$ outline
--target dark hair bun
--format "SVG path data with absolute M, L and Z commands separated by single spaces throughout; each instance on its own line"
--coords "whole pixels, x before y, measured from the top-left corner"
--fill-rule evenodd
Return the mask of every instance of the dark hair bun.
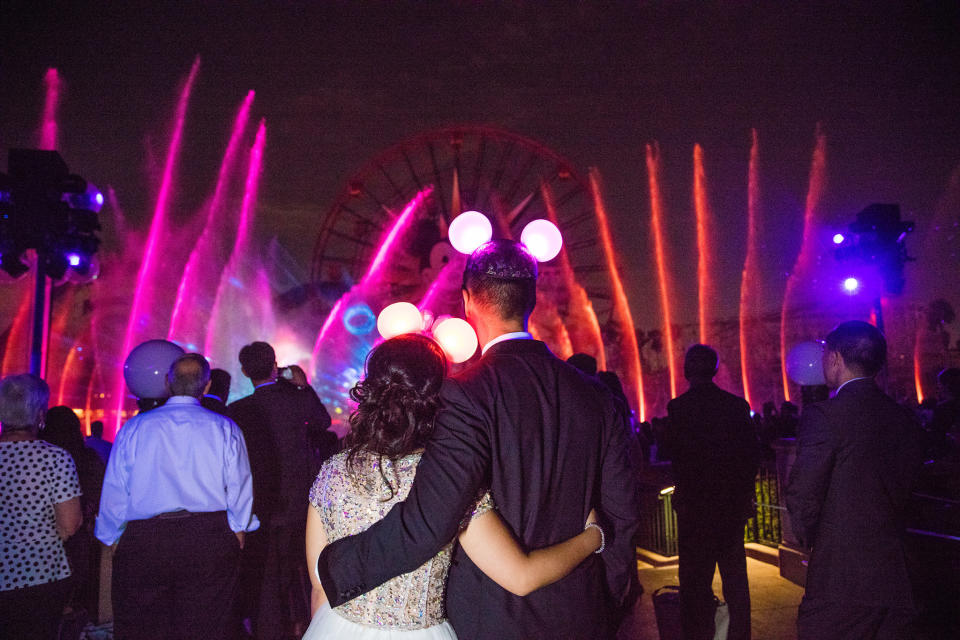
M 446 373 L 446 361 L 442 351 L 436 342 L 418 334 L 405 334 L 385 341 L 372 350 L 367 360 L 366 377 L 351 390 L 351 398 L 359 404 L 350 417 L 351 431 L 347 436 L 348 462 L 352 462 L 358 453 L 363 451 L 394 459 L 404 456 L 424 447 L 431 434 L 439 405 L 439 392 Z

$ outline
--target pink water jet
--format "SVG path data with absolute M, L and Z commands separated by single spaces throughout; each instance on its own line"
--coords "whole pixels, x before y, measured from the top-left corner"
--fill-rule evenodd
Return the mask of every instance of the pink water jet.
M 760 291 L 761 274 L 759 261 L 760 217 L 760 194 L 758 161 L 759 153 L 757 132 L 754 128 L 751 132 L 752 140 L 748 171 L 748 221 L 747 250 L 741 278 L 739 313 L 739 335 L 741 372 L 744 396 L 747 402 L 752 406 L 752 391 L 750 380 L 754 364 L 751 346 L 753 341 L 754 316 L 750 313 L 758 313 L 761 308 Z
M 428 186 L 416 194 L 407 204 L 396 218 L 384 237 L 376 254 L 360 282 L 348 292 L 339 298 L 325 320 L 312 349 L 310 360 L 311 371 L 317 372 L 320 352 L 335 323 L 341 321 L 346 301 L 355 297 L 355 293 L 362 291 L 365 295 L 381 271 L 388 255 L 395 250 L 402 235 L 414 219 L 414 215 L 432 192 L 433 188 Z
M 214 360 L 215 365 L 230 370 L 241 345 L 253 340 L 261 340 L 267 337 L 267 325 L 272 324 L 272 309 L 267 316 L 260 315 L 263 310 L 257 297 L 265 297 L 268 305 L 271 299 L 269 288 L 265 291 L 245 291 L 246 286 L 256 289 L 261 281 L 257 276 L 260 262 L 251 254 L 253 223 L 266 139 L 266 121 L 261 120 L 250 153 L 236 240 L 228 261 L 221 274 L 214 304 L 210 314 L 210 328 L 206 333 L 203 353 Z M 229 331 L 228 324 L 236 326 L 237 331 Z M 226 303 L 229 296 L 232 304 Z
M 808 189 L 805 203 L 803 233 L 801 247 L 794 266 L 787 279 L 782 305 L 780 325 L 780 350 L 781 374 L 785 401 L 790 401 L 790 384 L 786 369 L 786 357 L 788 349 L 788 329 L 791 307 L 794 303 L 798 287 L 801 282 L 808 282 L 814 272 L 816 266 L 817 248 L 816 234 L 817 230 L 816 212 L 826 188 L 826 137 L 818 123 L 815 138 L 815 145 L 811 165 Z
M 632 388 L 635 394 L 636 406 L 640 421 L 645 421 L 646 407 L 643 385 L 643 376 L 634 323 L 629 304 L 618 269 L 606 212 L 600 189 L 600 177 L 597 169 L 591 169 L 589 175 L 598 227 L 603 247 L 613 294 L 613 313 L 620 328 L 621 334 L 625 383 L 625 387 Z
M 55 150 L 57 146 L 57 126 L 56 115 L 61 89 L 61 82 L 57 69 L 49 68 L 44 77 L 44 82 L 46 90 L 40 136 L 40 149 Z
M 149 337 L 150 314 L 154 311 L 152 304 L 156 265 L 158 261 L 157 246 L 164 231 L 172 188 L 175 164 L 179 154 L 190 94 L 201 63 L 198 55 L 193 63 L 177 104 L 174 129 L 164 166 L 163 174 L 145 249 L 138 275 L 127 327 L 125 332 L 121 357 L 125 359 L 127 355 L 141 338 Z M 114 425 L 115 432 L 120 430 L 125 397 L 125 383 L 121 374 L 115 387 L 116 417 Z
M 207 311 L 211 306 L 205 302 L 214 298 L 216 291 L 212 290 L 214 279 L 209 278 L 209 274 L 220 272 L 224 265 L 222 258 L 223 249 L 225 202 L 227 190 L 239 147 L 246 128 L 255 92 L 250 90 L 238 111 L 218 174 L 213 196 L 208 204 L 205 225 L 190 255 L 181 278 L 171 318 L 167 340 L 177 340 L 186 345 L 200 344 L 204 341 L 210 317 Z

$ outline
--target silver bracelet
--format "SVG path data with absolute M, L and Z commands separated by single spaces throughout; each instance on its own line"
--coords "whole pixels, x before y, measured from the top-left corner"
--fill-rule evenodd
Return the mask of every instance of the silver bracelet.
M 601 546 L 593 553 L 598 554 L 603 552 L 605 548 L 605 536 L 604 532 L 602 528 L 598 523 L 594 522 L 586 522 L 584 529 L 585 531 L 590 528 L 595 528 L 600 533 L 601 539 Z

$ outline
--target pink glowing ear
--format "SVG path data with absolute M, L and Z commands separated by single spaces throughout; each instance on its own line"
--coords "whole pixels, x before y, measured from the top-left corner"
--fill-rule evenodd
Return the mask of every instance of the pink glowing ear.
M 562 247 L 562 237 L 558 228 L 548 220 L 538 219 L 527 224 L 521 234 L 521 243 L 541 262 L 545 262 L 554 258 L 560 251 Z
M 452 246 L 461 253 L 469 255 L 480 246 L 492 239 L 492 227 L 490 221 L 481 213 L 477 211 L 466 211 L 459 215 L 450 223 L 448 237 Z
M 471 358 L 476 351 L 478 344 L 478 339 L 472 327 L 463 319 L 450 317 L 441 321 L 433 327 L 433 336 L 441 346 L 450 361 L 458 364 Z
M 423 319 L 417 307 L 407 302 L 398 302 L 385 307 L 380 313 L 377 320 L 377 328 L 383 339 L 388 339 L 404 333 L 420 332 L 423 328 Z

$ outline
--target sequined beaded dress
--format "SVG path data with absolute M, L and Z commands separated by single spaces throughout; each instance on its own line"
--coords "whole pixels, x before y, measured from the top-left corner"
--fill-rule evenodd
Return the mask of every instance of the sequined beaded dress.
M 451 558 L 452 541 L 434 557 L 412 572 L 395 577 L 376 588 L 334 609 L 326 602 L 317 612 L 302 639 L 347 638 L 361 640 L 456 640 L 456 635 L 446 619 L 444 608 L 444 591 Z M 412 485 L 420 457 L 419 453 L 409 455 L 392 462 L 383 458 L 383 475 L 380 469 L 378 455 L 360 454 L 348 469 L 346 462 L 347 452 L 341 452 L 328 460 L 323 466 L 310 492 L 310 503 L 320 514 L 325 533 L 329 542 L 361 532 L 384 517 L 395 504 L 405 499 Z M 484 497 L 473 512 L 474 516 L 493 508 L 489 497 Z M 395 489 L 393 497 L 384 479 L 384 474 Z

